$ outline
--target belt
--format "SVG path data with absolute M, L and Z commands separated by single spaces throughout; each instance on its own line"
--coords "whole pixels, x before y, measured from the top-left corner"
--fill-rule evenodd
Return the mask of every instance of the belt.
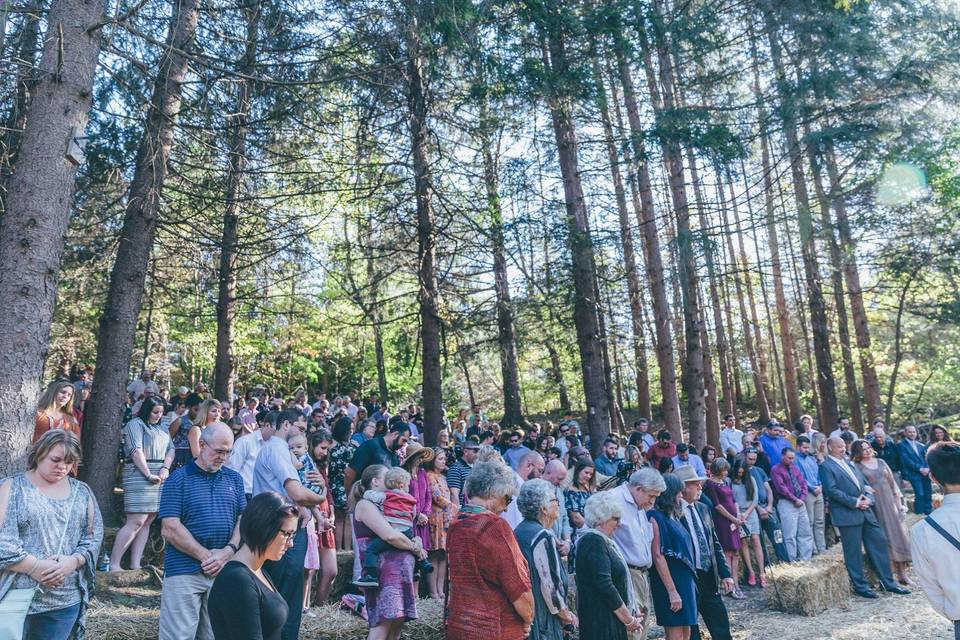
M 628 563 L 627 565 L 629 569 L 645 572 L 649 571 L 649 567 L 643 567 L 636 565 L 630 564 Z

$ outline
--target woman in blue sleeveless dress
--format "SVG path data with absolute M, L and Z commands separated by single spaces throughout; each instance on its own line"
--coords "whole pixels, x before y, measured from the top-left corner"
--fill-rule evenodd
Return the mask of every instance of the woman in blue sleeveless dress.
M 667 640 L 687 640 L 690 636 L 690 626 L 697 624 L 696 578 L 694 566 L 693 542 L 685 527 L 678 521 L 681 516 L 680 495 L 683 485 L 682 481 L 671 473 L 663 476 L 667 487 L 656 500 L 655 509 L 646 512 L 653 529 L 652 554 L 655 571 L 650 572 L 651 591 L 657 624 L 664 627 Z

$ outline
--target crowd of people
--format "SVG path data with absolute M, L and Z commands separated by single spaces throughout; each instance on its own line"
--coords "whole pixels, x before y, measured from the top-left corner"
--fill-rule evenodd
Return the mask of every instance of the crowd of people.
M 332 398 L 299 390 L 287 399 L 256 388 L 234 403 L 213 399 L 202 384 L 166 397 L 147 371 L 131 384 L 120 457 L 125 521 L 99 565 L 109 571 L 140 568 L 153 521 L 158 519 L 165 546 L 159 639 L 298 638 L 302 616 L 313 603 L 327 603 L 338 568 L 336 552 L 353 552 L 353 585 L 363 593 L 370 640 L 399 639 L 404 623 L 417 617 L 419 594 L 444 601 L 446 637 L 452 640 L 483 638 L 560 640 L 579 630 L 580 638 L 640 640 L 656 622 L 669 640 L 699 638 L 702 623 L 714 640 L 732 638 L 724 596 L 740 600 L 748 588 L 765 588 L 769 563 L 810 560 L 839 538 L 853 590 L 865 599 L 878 597 L 863 568 L 863 549 L 884 591 L 909 594 L 907 569 L 915 553 L 906 528 L 904 487 L 910 485 L 917 514 L 930 514 L 933 481 L 946 491 L 958 484 L 957 449 L 944 428 L 931 429 L 924 444 L 913 425 L 891 438 L 880 421 L 861 439 L 844 419 L 827 435 L 806 415 L 789 431 L 776 421 L 741 429 L 735 416 L 726 415 L 718 443 L 698 448 L 640 418 L 627 434 L 610 434 L 595 448 L 571 414 L 558 423 L 503 429 L 475 406 L 447 419 L 432 448 L 424 442 L 421 413 L 412 403 L 393 412 L 373 393 L 363 402 L 356 393 Z M 104 532 L 99 509 L 88 487 L 74 478 L 80 461 L 82 393 L 89 393 L 89 375 L 76 382 L 53 382 L 41 399 L 28 471 L 0 484 L 0 593 L 4 606 L 21 597 L 23 638 L 81 638 Z M 948 594 L 939 610 L 957 611 Z M 933 450 L 945 460 L 937 470 Z

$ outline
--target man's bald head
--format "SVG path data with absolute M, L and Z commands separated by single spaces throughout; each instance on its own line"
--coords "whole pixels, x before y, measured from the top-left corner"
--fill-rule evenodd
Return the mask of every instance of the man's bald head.
M 834 457 L 842 458 L 846 449 L 846 445 L 843 439 L 835 436 L 830 436 L 827 441 L 827 449 L 829 454 Z
M 540 478 L 544 471 L 545 463 L 543 458 L 538 452 L 531 452 L 523 457 L 517 467 L 517 473 L 525 480 Z
M 204 428 L 201 433 L 200 442 L 200 452 L 196 460 L 197 464 L 204 470 L 211 473 L 219 471 L 229 458 L 232 451 L 234 439 L 233 432 L 227 424 L 220 422 L 214 422 Z
M 546 464 L 542 478 L 557 487 L 561 486 L 566 478 L 567 472 L 566 466 L 560 460 L 555 459 Z

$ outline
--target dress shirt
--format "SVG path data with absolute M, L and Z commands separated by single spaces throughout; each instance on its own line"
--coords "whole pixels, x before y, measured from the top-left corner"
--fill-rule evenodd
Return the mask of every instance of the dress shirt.
M 627 564 L 635 567 L 648 568 L 652 565 L 651 544 L 653 537 L 653 531 L 645 512 L 637 507 L 627 483 L 625 483 L 612 490 L 622 498 L 623 506 L 620 524 L 614 531 L 612 536 L 619 548 Z
M 842 437 L 842 434 L 848 432 L 849 430 L 850 429 L 844 430 L 842 430 L 838 428 L 838 429 L 834 430 L 830 435 L 830 437 Z
M 677 455 L 672 458 L 673 464 L 675 470 L 688 465 L 693 467 L 696 471 L 699 477 L 706 478 L 707 476 L 705 466 L 700 455 L 689 453 L 687 460 L 683 460 Z
M 829 455 L 826 460 L 830 461 L 841 468 L 856 485 L 862 490 L 863 488 L 860 481 L 855 473 L 851 464 L 847 459 L 839 459 Z
M 680 501 L 684 520 L 686 521 L 688 530 L 692 541 L 692 546 L 694 554 L 694 565 L 696 569 L 705 571 L 712 566 L 711 559 L 708 555 L 712 549 L 712 541 L 707 537 L 707 530 L 703 521 L 693 503 L 689 503 L 681 497 Z M 697 534 L 698 530 L 703 533 L 708 548 L 707 557 L 703 557 L 700 547 Z
M 774 493 L 778 498 L 789 500 L 804 500 L 808 491 L 803 475 L 795 465 L 788 466 L 781 463 L 773 467 L 771 474 L 771 482 Z
M 743 437 L 743 432 L 736 428 L 725 428 L 721 431 L 719 440 L 720 444 L 720 456 L 726 456 L 728 449 L 732 449 L 735 455 L 740 453 L 744 449 L 742 441 Z
M 952 621 L 960 620 L 960 551 L 954 547 L 937 531 L 925 521 L 919 521 L 911 530 L 911 550 L 914 567 L 921 585 L 934 610 Z M 944 529 L 960 541 L 960 494 L 948 494 L 944 498 L 941 506 L 933 512 L 931 517 Z
M 514 495 L 514 499 L 510 503 L 505 511 L 501 513 L 501 517 L 507 522 L 512 530 L 516 528 L 524 519 L 518 508 L 518 501 Z M 518 488 L 518 492 L 523 483 L 525 482 L 522 477 L 515 473 L 515 478 Z
M 819 477 L 819 464 L 815 455 L 810 454 L 806 455 L 797 451 L 795 464 L 800 470 L 807 484 L 808 489 L 818 488 L 821 484 Z
M 604 454 L 602 454 L 595 459 L 594 463 L 596 471 L 608 476 L 615 476 L 619 470 L 620 464 L 625 460 L 622 458 L 609 458 Z
M 256 461 L 264 442 L 261 432 L 258 430 L 248 435 L 240 438 L 235 441 L 232 453 L 225 466 L 238 472 L 243 479 L 245 493 L 253 494 L 253 478 Z
M 759 437 L 759 441 L 770 462 L 771 468 L 780 463 L 783 448 L 791 445 L 785 437 L 775 437 L 769 436 L 766 432 Z
M 554 487 L 556 498 L 558 501 L 559 516 L 551 528 L 556 538 L 562 541 L 566 540 L 568 541 L 572 539 L 572 531 L 566 506 L 562 487 Z
M 524 457 L 532 451 L 522 444 L 515 447 L 512 446 L 503 453 L 503 458 L 511 468 L 515 471 Z
M 283 437 L 275 435 L 264 443 L 258 456 L 254 468 L 252 487 L 252 492 L 255 496 L 268 491 L 275 491 L 292 502 L 284 484 L 289 480 L 299 481 L 299 474 L 293 465 L 292 458 L 287 444 Z

